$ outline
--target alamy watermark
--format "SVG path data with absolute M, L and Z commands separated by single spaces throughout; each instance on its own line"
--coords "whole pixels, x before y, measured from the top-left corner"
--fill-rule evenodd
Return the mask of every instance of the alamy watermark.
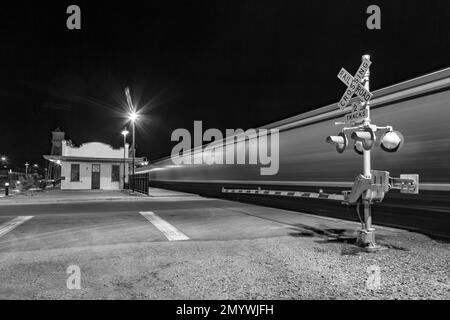
M 67 268 L 66 273 L 70 275 L 66 281 L 66 285 L 69 290 L 77 290 L 81 289 L 81 271 L 79 266 L 75 265 L 71 265 Z
M 381 271 L 379 266 L 375 265 L 372 265 L 367 268 L 366 272 L 368 273 L 368 277 L 366 281 L 366 288 L 369 290 L 378 290 L 381 286 Z
M 245 131 L 241 129 L 226 129 L 225 135 L 218 129 L 213 128 L 207 129 L 203 134 L 202 121 L 194 121 L 194 133 L 193 137 L 187 129 L 179 128 L 173 131 L 171 138 L 172 141 L 180 141 L 172 150 L 171 155 L 172 162 L 176 165 L 214 164 L 221 165 L 243 164 L 256 165 L 260 165 L 260 175 L 274 175 L 278 173 L 279 167 L 279 129 L 249 129 Z M 204 146 L 203 142 L 211 142 Z

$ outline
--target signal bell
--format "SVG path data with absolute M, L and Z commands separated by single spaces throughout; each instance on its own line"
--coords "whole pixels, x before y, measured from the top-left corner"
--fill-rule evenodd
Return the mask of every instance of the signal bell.
M 348 144 L 348 140 L 345 134 L 346 133 L 341 132 L 336 136 L 328 136 L 325 142 L 336 145 L 336 149 L 338 153 L 343 153 L 346 148 Z
M 404 142 L 404 140 L 403 136 L 400 132 L 396 131 L 388 131 L 381 139 L 381 147 L 384 151 L 391 152 L 395 152 L 399 150 L 402 146 Z

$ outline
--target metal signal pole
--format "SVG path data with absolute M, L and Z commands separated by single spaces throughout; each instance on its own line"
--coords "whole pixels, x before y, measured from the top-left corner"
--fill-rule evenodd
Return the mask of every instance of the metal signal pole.
M 360 243 L 369 244 L 370 247 L 375 245 L 374 229 L 372 227 L 372 219 L 370 197 L 371 199 L 371 191 L 370 189 L 365 192 L 365 197 L 363 197 L 364 215 L 364 226 L 363 230 L 360 230 L 358 240 Z M 367 150 L 363 149 L 363 175 L 367 178 L 371 178 L 371 150 Z M 364 88 L 370 93 L 370 66 L 366 71 L 363 78 Z M 367 126 L 371 125 L 370 112 L 370 100 L 366 102 L 365 107 L 367 113 L 367 117 L 364 121 L 364 126 Z M 370 60 L 370 55 L 363 55 L 362 60 Z

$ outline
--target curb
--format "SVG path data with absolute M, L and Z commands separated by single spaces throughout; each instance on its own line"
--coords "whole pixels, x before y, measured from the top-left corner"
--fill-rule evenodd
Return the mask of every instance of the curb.
M 0 206 L 17 205 L 26 205 L 47 204 L 70 203 L 94 202 L 105 201 L 128 201 L 145 200 L 149 200 L 150 197 L 131 197 L 127 198 L 103 198 L 81 199 L 66 199 L 50 200 L 46 200 L 38 201 L 34 200 L 21 202 L 17 199 L 16 201 L 4 201 L 0 200 Z

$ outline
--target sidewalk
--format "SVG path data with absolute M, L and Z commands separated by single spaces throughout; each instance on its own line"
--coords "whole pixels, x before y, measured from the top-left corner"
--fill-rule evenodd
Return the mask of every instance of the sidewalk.
M 195 196 L 200 197 L 196 194 L 186 193 L 184 192 L 176 191 L 165 189 L 150 187 L 149 188 L 149 196 L 152 197 L 190 197 Z
M 128 200 L 149 199 L 146 196 L 138 194 L 132 194 L 127 190 L 58 190 L 52 189 L 50 190 L 29 191 L 22 193 L 15 193 L 5 197 L 4 194 L 0 198 L 0 205 L 29 204 L 38 204 L 61 203 L 95 201 L 118 200 L 124 201 Z
M 0 205 L 46 204 L 59 203 L 74 203 L 90 201 L 125 201 L 150 200 L 153 198 L 167 197 L 175 200 L 181 197 L 194 197 L 200 199 L 198 195 L 174 191 L 156 188 L 149 188 L 149 196 L 138 193 L 133 193 L 129 190 L 61 190 L 57 189 L 37 190 L 30 190 L 26 192 L 20 193 L 10 191 L 9 197 L 4 196 L 4 190 L 0 197 Z

